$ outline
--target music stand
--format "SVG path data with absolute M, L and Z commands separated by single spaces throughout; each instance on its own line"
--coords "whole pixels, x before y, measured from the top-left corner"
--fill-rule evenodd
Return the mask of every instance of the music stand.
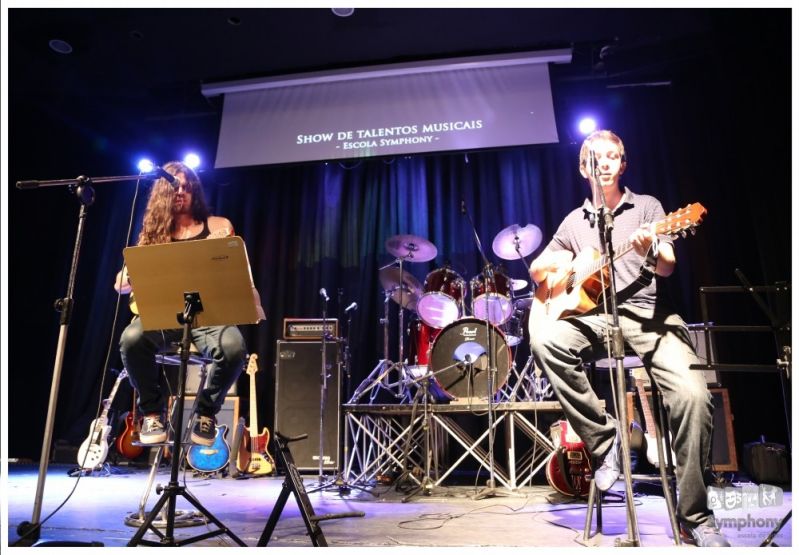
M 173 426 L 172 459 L 170 480 L 145 520 L 127 545 L 178 546 L 225 534 L 242 547 L 247 545 L 212 514 L 189 492 L 178 482 L 186 371 L 190 354 L 191 328 L 198 326 L 251 324 L 260 320 L 244 242 L 239 236 L 215 239 L 171 243 L 127 248 L 123 251 L 131 282 L 135 288 L 143 330 L 175 329 L 175 318 L 183 328 Z M 216 525 L 218 529 L 177 541 L 174 536 L 176 503 L 177 496 L 182 496 L 210 521 Z M 165 534 L 151 525 L 166 503 L 167 509 Z M 160 537 L 160 542 L 142 539 L 148 529 Z

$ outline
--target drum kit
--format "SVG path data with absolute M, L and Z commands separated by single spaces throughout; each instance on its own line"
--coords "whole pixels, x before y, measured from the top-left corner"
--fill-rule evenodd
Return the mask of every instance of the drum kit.
M 385 242 L 386 251 L 396 259 L 379 270 L 379 279 L 385 295 L 383 325 L 384 357 L 370 375 L 356 390 L 349 403 L 354 403 L 371 390 L 373 400 L 378 388 L 388 389 L 404 401 L 408 399 L 410 389 L 423 384 L 436 402 L 456 402 L 494 395 L 507 381 L 513 361 L 512 349 L 524 340 L 524 320 L 532 302 L 533 292 L 523 293 L 529 281 L 511 278 L 503 267 L 489 264 L 467 282 L 449 263 L 428 273 L 422 285 L 406 268 L 404 264 L 428 262 L 437 256 L 438 248 L 425 238 L 413 235 L 396 235 Z M 515 224 L 500 231 L 492 242 L 493 253 L 505 260 L 520 260 L 527 266 L 525 258 L 541 244 L 542 232 L 532 224 L 522 227 Z M 399 362 L 389 361 L 389 299 L 398 304 L 399 334 L 398 342 Z M 404 354 L 405 309 L 412 314 L 408 331 L 409 341 L 409 357 Z M 484 379 L 490 359 L 496 365 L 497 374 L 492 386 Z M 392 383 L 391 374 L 396 370 L 399 378 Z

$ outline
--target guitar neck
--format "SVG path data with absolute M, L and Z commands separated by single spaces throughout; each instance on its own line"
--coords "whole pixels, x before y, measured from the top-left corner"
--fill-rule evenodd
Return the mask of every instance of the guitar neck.
M 257 410 L 256 391 L 256 386 L 255 373 L 250 373 L 250 406 L 249 410 L 250 416 L 250 433 L 252 437 L 258 434 Z
M 107 419 L 109 410 L 115 396 L 120 385 L 122 380 L 128 375 L 124 369 L 119 375 L 116 380 L 112 389 L 107 399 L 103 400 L 104 407 L 102 412 L 100 418 L 104 420 Z
M 655 422 L 644 386 L 645 382 L 641 379 L 636 379 L 635 381 L 640 400 L 642 410 L 645 424 L 645 430 L 648 434 L 655 435 Z

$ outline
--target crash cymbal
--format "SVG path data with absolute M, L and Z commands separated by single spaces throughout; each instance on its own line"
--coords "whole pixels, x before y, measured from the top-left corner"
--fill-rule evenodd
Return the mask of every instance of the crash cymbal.
M 412 235 L 399 235 L 388 238 L 385 244 L 386 250 L 392 255 L 398 258 L 402 258 L 411 262 L 425 262 L 434 259 L 437 254 L 437 249 L 434 244 L 424 238 Z
M 402 272 L 402 282 L 400 279 L 400 271 L 398 267 L 389 267 L 380 270 L 379 275 L 380 282 L 385 291 L 390 291 L 393 300 L 405 308 L 415 311 L 419 299 L 422 293 L 422 287 L 418 280 L 411 274 L 407 271 Z
M 510 288 L 514 291 L 518 291 L 527 287 L 529 281 L 522 279 L 516 279 L 510 278 Z
M 517 224 L 513 224 L 500 231 L 494 239 L 492 245 L 494 253 L 501 258 L 508 260 L 514 260 L 518 259 L 520 254 L 523 257 L 532 253 L 541 244 L 542 234 L 539 228 L 532 224 L 521 227 Z M 519 253 L 516 249 L 517 243 L 519 247 Z

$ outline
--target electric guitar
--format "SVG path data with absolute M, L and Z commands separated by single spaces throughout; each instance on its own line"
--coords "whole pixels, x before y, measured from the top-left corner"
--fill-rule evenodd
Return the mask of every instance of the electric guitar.
M 213 445 L 207 446 L 194 444 L 190 446 L 187 452 L 187 462 L 193 469 L 202 472 L 215 472 L 223 469 L 228 463 L 230 455 L 230 449 L 226 441 L 225 436 L 227 432 L 227 425 L 220 425 L 216 427 L 216 432 Z
M 633 369 L 633 375 L 640 402 L 643 415 L 645 428 L 643 434 L 643 443 L 647 460 L 654 466 L 659 466 L 659 459 L 655 432 L 656 428 L 655 419 L 650 406 L 648 396 L 645 390 L 645 385 L 649 381 L 644 369 Z M 671 461 L 676 460 L 676 456 L 672 449 L 671 454 Z M 663 443 L 664 454 L 667 444 L 666 439 L 664 436 Z M 669 433 L 667 429 L 663 433 Z
M 105 461 L 109 452 L 108 436 L 112 428 L 108 423 L 108 413 L 116 393 L 122 380 L 127 377 L 127 370 L 123 369 L 119 374 L 110 393 L 108 398 L 103 401 L 103 409 L 99 417 L 93 420 L 90 426 L 90 431 L 88 436 L 83 442 L 79 448 L 77 458 L 78 465 L 83 469 L 90 470 L 101 466 Z
M 551 487 L 564 495 L 576 497 L 583 497 L 589 494 L 589 479 L 592 474 L 591 460 L 583 442 L 570 426 L 566 420 L 561 420 L 552 425 L 556 448 L 551 455 L 546 466 L 546 478 Z
M 572 253 L 563 250 L 562 255 L 566 268 L 560 273 L 542 281 L 536 290 L 530 312 L 528 327 L 532 337 L 536 328 L 566 316 L 583 313 L 596 307 L 609 281 L 608 257 L 589 247 L 583 250 L 572 259 Z M 655 235 L 674 237 L 678 235 L 685 237 L 688 230 L 693 234 L 707 212 L 701 204 L 694 203 L 667 215 L 655 224 Z M 633 251 L 632 243 L 628 240 L 615 248 L 617 259 Z
M 131 411 L 126 414 L 124 431 L 116 437 L 115 445 L 117 452 L 127 459 L 132 460 L 138 457 L 142 453 L 144 448 L 140 445 L 134 445 L 134 442 L 139 442 L 139 437 L 141 421 L 136 412 L 137 402 L 137 396 L 135 388 L 133 391 L 133 402 Z
M 237 466 L 238 470 L 244 473 L 259 475 L 270 474 L 274 471 L 275 463 L 268 451 L 268 446 L 270 435 L 267 427 L 263 428 L 260 434 L 258 434 L 256 387 L 255 376 L 258 370 L 257 359 L 257 354 L 250 354 L 246 371 L 250 378 L 250 426 L 244 429 L 240 449 L 238 453 Z

